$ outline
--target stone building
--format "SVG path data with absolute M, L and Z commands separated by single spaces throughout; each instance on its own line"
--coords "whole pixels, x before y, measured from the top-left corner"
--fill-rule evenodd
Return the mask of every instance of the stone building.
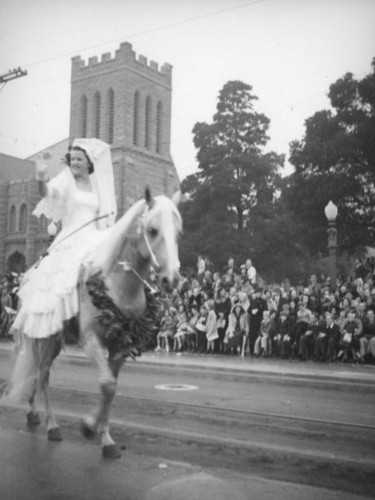
M 157 62 L 149 61 L 142 55 L 137 57 L 129 43 L 122 43 L 112 58 L 110 53 L 103 54 L 100 59 L 93 57 L 86 63 L 79 56 L 72 58 L 71 75 L 70 137 L 48 148 L 52 157 L 50 175 L 55 175 L 62 167 L 62 159 L 74 137 L 98 137 L 111 145 L 114 170 L 117 202 L 119 215 L 123 214 L 142 194 L 146 185 L 150 186 L 154 194 L 165 194 L 170 196 L 179 188 L 179 178 L 170 153 L 171 129 L 172 68 L 168 63 L 159 68 Z M 32 212 L 38 200 L 37 184 L 33 177 L 36 157 L 44 152 L 39 152 L 25 160 L 0 154 L 0 273 L 7 271 L 21 271 L 33 264 L 48 244 L 47 220 L 34 218 Z

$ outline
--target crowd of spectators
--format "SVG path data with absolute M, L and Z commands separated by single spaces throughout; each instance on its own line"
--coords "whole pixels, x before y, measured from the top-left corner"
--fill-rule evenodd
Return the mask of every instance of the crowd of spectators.
M 258 275 L 250 258 L 245 263 L 237 266 L 233 258 L 229 258 L 226 267 L 218 272 L 205 256 L 198 256 L 196 273 L 183 273 L 178 289 L 168 296 L 162 293 L 163 307 L 157 327 L 155 350 L 176 351 L 279 358 L 284 359 L 312 360 L 319 362 L 349 361 L 356 363 L 375 363 L 375 304 L 374 259 L 357 260 L 353 275 L 339 280 L 334 288 L 330 286 L 329 278 L 312 274 L 307 283 L 294 286 L 287 280 L 280 284 L 267 285 Z
M 325 276 L 312 274 L 307 283 L 294 286 L 287 280 L 280 284 L 267 285 L 259 276 L 250 258 L 238 267 L 233 258 L 229 258 L 226 267 L 219 272 L 206 257 L 198 256 L 196 272 L 182 272 L 178 288 L 168 295 L 161 293 L 161 311 L 155 330 L 155 341 L 152 348 L 158 351 L 190 352 L 305 360 L 321 362 L 348 361 L 358 363 L 375 363 L 375 259 L 357 260 L 353 275 L 339 280 L 334 290 Z M 7 273 L 1 278 L 0 285 L 1 298 L 0 309 L 0 338 L 7 338 L 17 310 L 17 293 L 21 276 L 16 273 Z

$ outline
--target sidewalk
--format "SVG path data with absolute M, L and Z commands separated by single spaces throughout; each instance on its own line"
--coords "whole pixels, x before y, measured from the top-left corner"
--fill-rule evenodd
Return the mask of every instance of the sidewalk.
M 238 374 L 248 374 L 274 376 L 279 376 L 286 379 L 290 377 L 337 381 L 375 385 L 375 365 L 363 365 L 337 362 L 333 363 L 316 363 L 311 361 L 301 362 L 297 360 L 287 360 L 256 358 L 247 356 L 219 355 L 190 353 L 158 352 L 148 351 L 136 359 L 136 363 L 148 365 L 175 367 L 198 370 L 223 371 Z M 61 356 L 76 358 L 89 361 L 82 347 L 76 346 L 66 346 Z M 0 350 L 12 350 L 13 344 L 9 342 L 0 342 Z

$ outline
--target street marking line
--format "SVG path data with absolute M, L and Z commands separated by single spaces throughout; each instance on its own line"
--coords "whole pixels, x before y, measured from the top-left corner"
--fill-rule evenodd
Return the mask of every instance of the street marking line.
M 162 384 L 154 386 L 156 387 L 154 388 L 158 390 L 173 391 L 186 391 L 197 390 L 198 386 L 186 384 Z

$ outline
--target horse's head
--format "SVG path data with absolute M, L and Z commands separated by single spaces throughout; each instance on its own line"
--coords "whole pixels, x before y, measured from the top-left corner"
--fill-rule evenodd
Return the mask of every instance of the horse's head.
M 179 272 L 180 264 L 178 254 L 178 237 L 182 227 L 182 220 L 175 201 L 179 197 L 174 197 L 173 201 L 164 196 L 153 196 L 147 187 L 145 194 L 146 208 L 139 220 L 139 232 L 143 237 L 139 238 L 138 247 L 139 252 L 145 257 L 148 256 L 151 260 L 151 264 L 157 271 L 161 287 L 168 291 L 177 286 L 180 277 Z

